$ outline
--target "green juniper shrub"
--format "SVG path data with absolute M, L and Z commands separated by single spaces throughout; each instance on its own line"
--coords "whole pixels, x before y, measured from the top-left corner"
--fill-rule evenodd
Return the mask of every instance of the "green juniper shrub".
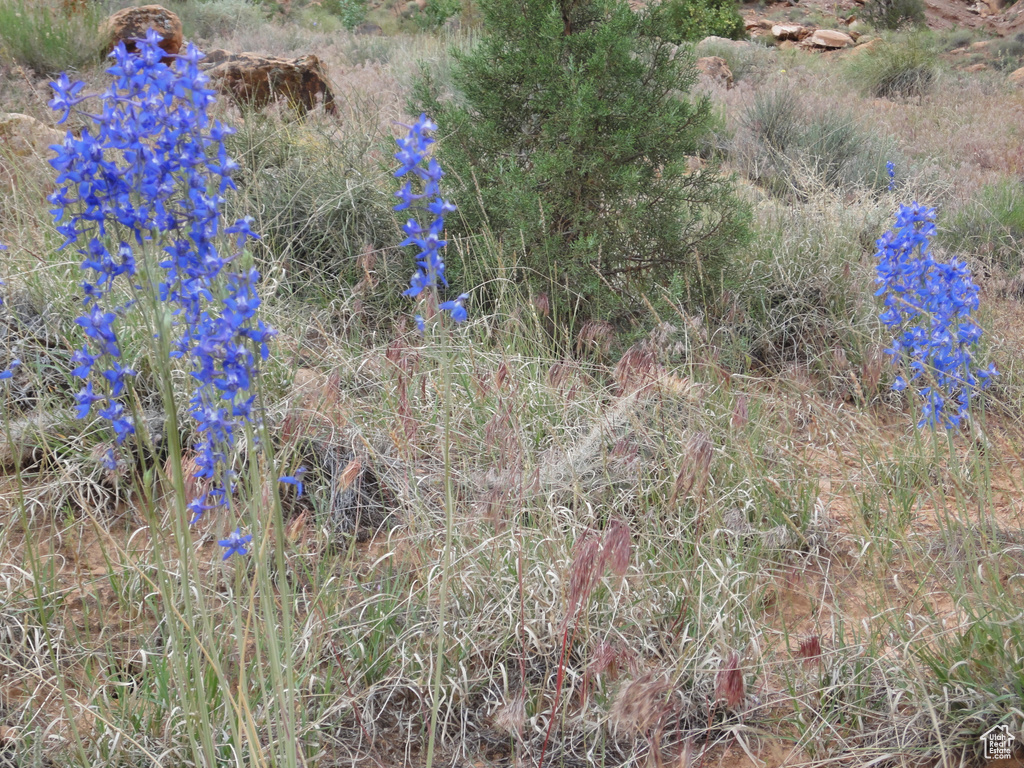
M 738 10 L 735 0 L 665 0 L 654 8 L 653 13 L 660 16 L 665 26 L 665 39 L 678 44 L 689 41 L 698 41 L 710 36 L 715 36 L 733 39 L 741 39 L 746 37 L 744 21 Z
M 692 169 L 692 159 L 712 119 L 709 99 L 685 97 L 697 77 L 691 52 L 665 40 L 662 16 L 636 14 L 618 0 L 520 0 L 482 0 L 478 3 L 484 26 L 483 40 L 468 53 L 453 52 L 454 98 L 448 98 L 430 77 L 420 80 L 414 95 L 415 111 L 425 110 L 442 128 L 438 151 L 463 217 L 463 233 L 490 232 L 519 258 L 521 274 L 535 294 L 549 293 L 556 323 L 569 329 L 588 319 L 608 320 L 621 329 L 648 315 L 647 306 L 675 290 L 677 299 L 702 278 L 710 288 L 732 248 L 746 241 L 748 213 L 733 195 L 732 183 L 714 168 Z
M 420 16 L 422 23 L 429 28 L 439 28 L 451 18 L 459 15 L 462 10 L 462 0 L 429 0 L 423 12 Z
M 876 28 L 894 30 L 915 26 L 922 26 L 925 22 L 925 6 L 923 0 L 868 0 L 863 7 L 863 17 Z
M 353 29 L 365 20 L 366 14 L 366 4 L 365 0 L 323 0 L 321 7 L 326 11 L 339 18 L 344 26 L 348 29 Z

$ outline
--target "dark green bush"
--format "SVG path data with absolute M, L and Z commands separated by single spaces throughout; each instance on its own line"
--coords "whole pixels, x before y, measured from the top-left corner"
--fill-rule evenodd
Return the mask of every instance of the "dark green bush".
M 422 16 L 425 24 L 434 28 L 442 26 L 448 19 L 460 14 L 462 10 L 462 0 L 429 0 L 426 7 L 423 12 Z
M 365 0 L 322 0 L 321 7 L 326 11 L 339 18 L 344 26 L 348 29 L 353 29 L 365 20 L 366 12 L 366 4 Z
M 923 0 L 868 0 L 863 7 L 863 17 L 874 26 L 881 29 L 895 30 L 913 26 L 922 26 L 925 22 L 925 6 Z
M 666 39 L 678 44 L 690 41 L 696 42 L 710 36 L 738 39 L 746 37 L 744 21 L 738 10 L 735 0 L 663 0 L 653 12 L 662 17 Z
M 684 97 L 696 78 L 692 56 L 659 36 L 664 28 L 659 15 L 639 15 L 617 0 L 526 0 L 512 5 L 504 0 L 480 0 L 485 35 L 475 50 L 456 55 L 452 75 L 457 94 L 450 99 L 426 79 L 417 87 L 415 107 L 431 114 L 441 127 L 440 160 L 454 189 L 449 192 L 460 204 L 466 233 L 479 233 L 488 229 L 521 259 L 522 275 L 537 293 L 548 292 L 561 322 L 596 318 L 621 322 L 646 312 L 645 296 L 654 302 L 664 296 L 664 287 L 703 277 L 712 284 L 729 251 L 747 238 L 745 210 L 732 195 L 732 185 L 712 167 L 692 171 L 687 165 L 711 119 L 709 101 Z

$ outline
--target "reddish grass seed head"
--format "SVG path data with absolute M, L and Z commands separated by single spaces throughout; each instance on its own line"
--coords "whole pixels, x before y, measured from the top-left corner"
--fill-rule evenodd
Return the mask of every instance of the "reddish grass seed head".
M 612 573 L 621 578 L 626 574 L 631 560 L 631 539 L 628 525 L 617 519 L 610 520 L 606 529 L 602 551 L 602 559 Z
M 746 696 L 745 684 L 742 672 L 739 666 L 739 655 L 735 652 L 731 652 L 718 672 L 716 678 L 716 700 L 724 701 L 729 708 L 734 709 L 744 702 Z
M 809 666 L 820 663 L 822 655 L 822 651 L 819 635 L 811 635 L 801 640 L 797 654 L 798 658 L 802 659 L 805 665 Z
M 671 685 L 661 672 L 652 671 L 622 686 L 615 698 L 609 714 L 612 726 L 616 733 L 624 735 L 631 734 L 639 735 L 647 733 L 661 721 L 668 708 L 667 695 L 671 690 Z
M 615 367 L 613 375 L 622 396 L 645 390 L 651 386 L 658 378 L 659 368 L 656 357 L 647 344 L 636 344 L 626 350 Z
M 596 585 L 604 568 L 603 554 L 603 540 L 591 532 L 584 535 L 574 548 L 574 554 L 570 571 L 568 606 L 565 622 L 569 622 L 574 618 L 580 607 L 589 597 Z
M 699 431 L 690 438 L 685 449 L 682 466 L 676 479 L 671 497 L 671 503 L 675 502 L 677 498 L 691 495 L 698 499 L 702 498 L 709 476 L 710 467 L 713 456 L 713 445 L 707 434 Z
M 732 429 L 740 429 L 746 425 L 749 421 L 749 411 L 748 398 L 746 394 L 740 394 L 736 400 L 730 422 Z

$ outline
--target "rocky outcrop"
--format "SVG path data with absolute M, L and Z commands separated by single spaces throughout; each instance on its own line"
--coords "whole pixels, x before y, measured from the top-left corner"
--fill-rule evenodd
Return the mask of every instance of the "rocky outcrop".
M 807 46 L 828 49 L 841 49 L 855 45 L 854 39 L 848 34 L 834 30 L 819 29 L 813 32 L 804 42 Z
M 47 159 L 53 155 L 53 151 L 48 147 L 64 142 L 64 133 L 48 126 L 30 116 L 19 113 L 0 113 L 0 145 L 5 153 L 19 157 Z
M 243 106 L 259 109 L 278 99 L 284 99 L 300 112 L 305 113 L 321 102 L 328 113 L 337 114 L 333 90 L 323 65 L 315 55 L 308 55 L 294 59 L 261 56 L 249 53 L 231 53 L 218 49 L 209 52 L 203 63 L 214 86 Z
M 699 58 L 695 62 L 696 67 L 700 73 L 701 78 L 717 84 L 722 85 L 728 89 L 733 87 L 734 80 L 733 75 L 725 59 L 717 56 L 708 56 Z
M 1020 67 L 1009 74 L 1008 78 L 1011 83 L 1019 87 L 1024 87 L 1024 67 Z
M 781 41 L 788 40 L 801 40 L 809 35 L 810 31 L 803 26 L 798 24 L 776 24 L 771 27 L 771 33 L 776 39 Z
M 180 18 L 174 13 L 158 5 L 125 8 L 111 15 L 102 26 L 101 31 L 108 43 L 105 52 L 109 53 L 120 42 L 124 42 L 128 51 L 133 52 L 137 49 L 133 39 L 144 38 L 149 29 L 155 29 L 161 36 L 160 48 L 170 56 L 178 54 L 183 45 L 183 30 Z

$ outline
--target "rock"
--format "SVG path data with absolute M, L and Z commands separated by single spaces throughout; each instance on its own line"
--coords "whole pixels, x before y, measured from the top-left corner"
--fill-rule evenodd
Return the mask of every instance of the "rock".
M 804 36 L 805 29 L 802 25 L 796 24 L 776 24 L 771 29 L 772 35 L 778 40 L 800 40 Z
M 965 71 L 973 73 L 976 72 L 984 71 L 989 69 L 988 65 L 982 62 L 973 64 L 967 67 Z
M 857 33 L 862 35 L 868 32 L 871 28 L 866 23 L 858 19 L 853 19 L 847 26 L 848 31 L 852 34 Z
M 53 155 L 53 151 L 49 147 L 63 142 L 65 134 L 44 124 L 32 117 L 21 113 L 0 113 L 0 144 L 5 154 L 11 154 L 17 157 L 47 159 Z
M 771 29 L 773 25 L 771 21 L 761 19 L 759 20 L 752 20 L 745 22 L 745 29 L 749 32 L 754 32 L 760 30 L 766 31 Z
M 779 43 L 778 48 L 780 50 L 789 50 L 794 49 L 798 47 L 795 41 L 790 40 L 786 40 Z
M 108 42 L 106 52 L 110 52 L 122 40 L 129 52 L 134 52 L 136 48 L 133 38 L 143 38 L 149 29 L 154 29 L 162 36 L 160 46 L 169 56 L 178 54 L 183 44 L 183 32 L 181 20 L 176 14 L 158 5 L 148 5 L 122 9 L 109 17 L 101 27 L 101 33 Z M 165 63 L 169 63 L 170 59 L 165 59 Z
M 1008 77 L 1009 81 L 1013 84 L 1019 87 L 1024 87 L 1024 66 L 1013 71 Z
M 973 42 L 969 45 L 968 50 L 976 52 L 982 52 L 989 48 L 991 41 L 987 40 Z
M 695 65 L 701 74 L 702 78 L 706 78 L 712 82 L 724 85 L 727 89 L 733 87 L 733 75 L 725 59 L 717 56 L 700 57 L 696 60 Z
M 847 55 L 852 56 L 857 55 L 857 56 L 865 54 L 878 49 L 882 38 L 873 38 L 857 45 L 854 48 L 850 49 Z
M 717 46 L 729 48 L 739 51 L 744 51 L 751 48 L 753 44 L 747 41 L 739 41 L 717 36 L 710 36 L 701 40 L 698 44 L 697 48 L 699 49 L 705 46 Z
M 209 53 L 204 63 L 212 83 L 241 105 L 262 108 L 274 100 L 284 98 L 298 110 L 303 113 L 315 107 L 319 97 L 328 113 L 337 114 L 333 91 L 325 70 L 317 56 L 309 55 L 294 59 L 261 56 L 250 53 L 231 53 L 218 49 Z
M 375 36 L 379 36 L 383 35 L 383 30 L 379 25 L 368 22 L 363 22 L 355 27 L 353 31 L 355 35 Z
M 854 45 L 854 41 L 850 36 L 845 33 L 834 30 L 829 30 L 819 29 L 812 33 L 806 41 L 810 46 L 829 49 L 839 49 L 848 47 Z

